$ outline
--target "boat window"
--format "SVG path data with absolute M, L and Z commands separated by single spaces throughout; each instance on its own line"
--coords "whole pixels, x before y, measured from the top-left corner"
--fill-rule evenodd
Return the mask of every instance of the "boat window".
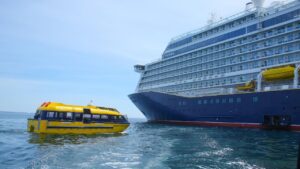
M 34 115 L 34 119 L 38 119 L 40 116 L 40 111 L 36 111 L 36 114 Z
M 47 111 L 39 111 L 39 115 L 42 120 L 47 119 Z
M 226 103 L 226 98 L 223 98 L 222 101 L 222 103 Z
M 111 116 L 112 121 L 113 120 L 117 120 L 117 116 Z
M 83 114 L 83 122 L 86 123 L 90 123 L 91 121 L 91 119 L 92 115 L 90 114 Z
M 86 119 L 90 119 L 91 118 L 91 114 L 83 114 L 83 118 Z
M 75 121 L 82 121 L 82 114 L 78 113 L 74 113 L 74 117 Z
M 237 103 L 241 103 L 241 98 L 237 98 Z
M 198 100 L 198 104 L 202 104 L 202 100 Z
M 73 118 L 73 113 L 72 112 L 68 112 L 66 115 L 66 119 L 68 120 L 72 120 Z
M 95 120 L 99 120 L 100 119 L 100 115 L 92 115 L 92 119 Z
M 64 114 L 66 113 L 58 113 L 58 117 L 59 119 L 63 119 L 64 118 Z
M 234 102 L 233 98 L 229 98 L 229 103 L 233 103 Z
M 47 119 L 53 119 L 55 116 L 55 112 L 47 112 Z
M 108 119 L 108 115 L 101 115 L 101 119 L 106 119 L 104 120 Z
M 56 117 L 54 114 L 54 119 L 61 120 L 62 121 L 67 120 L 69 120 L 67 121 L 72 120 L 72 112 L 67 112 L 69 113 L 65 112 L 57 112 L 58 115 Z M 70 113 L 69 115 L 67 114 Z

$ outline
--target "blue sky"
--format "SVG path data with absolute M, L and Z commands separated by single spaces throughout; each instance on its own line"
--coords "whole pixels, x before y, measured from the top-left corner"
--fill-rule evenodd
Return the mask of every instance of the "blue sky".
M 144 117 L 128 99 L 127 95 L 134 92 L 139 76 L 133 69 L 134 64 L 144 64 L 160 58 L 164 49 L 172 37 L 206 25 L 208 19 L 211 13 L 215 13 L 219 17 L 225 17 L 243 11 L 248 0 L 228 0 L 224 1 L 216 0 L 153 0 L 149 1 L 133 0 L 50 0 L 52 1 L 35 0 L 17 1 L 0 1 L 0 110 L 28 112 L 33 112 L 43 101 L 55 101 L 72 104 L 86 105 L 92 100 L 95 105 L 115 107 L 130 117 Z M 267 5 L 273 1 L 267 0 Z

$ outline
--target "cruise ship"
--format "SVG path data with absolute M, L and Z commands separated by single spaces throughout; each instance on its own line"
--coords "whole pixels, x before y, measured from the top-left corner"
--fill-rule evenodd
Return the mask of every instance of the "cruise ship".
M 128 96 L 131 100 L 150 122 L 179 124 L 184 125 L 214 126 L 283 129 L 300 130 L 300 95 L 299 80 L 300 58 L 300 0 L 274 2 L 268 7 L 264 7 L 264 0 L 253 0 L 246 4 L 246 9 L 242 12 L 227 18 L 217 21 L 211 20 L 207 26 L 184 34 L 171 39 L 160 60 L 144 65 L 134 65 L 135 71 L 141 75 L 135 92 Z

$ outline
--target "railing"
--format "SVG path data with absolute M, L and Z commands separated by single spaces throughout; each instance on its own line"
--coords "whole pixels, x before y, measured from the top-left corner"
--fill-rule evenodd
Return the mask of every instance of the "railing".
M 239 91 L 235 88 L 213 88 L 215 89 L 205 90 L 201 90 L 186 92 L 179 92 L 171 93 L 171 94 L 180 96 L 189 97 L 195 97 L 212 96 L 222 95 L 239 94 L 248 93 L 252 93 L 254 92 L 246 91 Z M 263 87 L 261 91 L 260 92 L 274 91 L 281 90 L 295 89 L 295 87 L 291 84 L 281 84 L 283 85 L 267 86 Z M 299 88 L 299 87 L 300 86 L 296 87 Z
M 298 37 L 294 37 L 294 39 L 290 40 L 285 40 L 284 42 L 280 43 L 275 43 L 269 46 L 262 46 L 264 45 L 259 46 L 260 48 L 253 49 L 249 50 L 246 50 L 240 53 L 235 53 L 237 54 L 230 55 L 224 58 L 220 58 L 222 57 L 212 60 L 211 60 L 204 62 L 198 63 L 198 62 L 191 65 L 185 66 L 187 67 L 182 67 L 182 69 L 200 64 L 205 64 L 211 62 L 228 58 L 234 57 L 251 53 L 268 49 L 268 48 L 272 48 L 280 46 L 284 44 L 292 43 L 296 41 L 300 38 L 300 36 L 296 36 Z M 238 47 L 241 47 L 253 44 L 269 39 L 290 33 L 292 33 L 298 31 L 297 29 L 293 29 L 289 31 L 288 31 L 278 34 L 267 37 L 266 37 L 249 42 L 246 43 L 239 46 Z M 225 52 L 231 49 L 237 48 L 237 45 L 232 47 L 226 48 L 219 51 L 212 52 L 204 55 L 201 55 L 201 57 L 206 56 L 217 53 Z M 164 73 L 167 73 L 172 71 L 179 70 L 174 68 L 171 70 L 165 70 L 159 73 L 154 73 L 148 74 L 144 77 L 149 77 Z M 173 62 L 175 63 L 165 65 L 161 67 L 160 68 L 176 64 L 181 63 L 179 62 Z M 195 60 L 195 58 L 191 58 L 189 59 L 184 60 L 186 61 L 191 60 Z M 221 67 L 225 66 L 229 66 L 227 65 L 222 65 L 224 66 L 219 66 Z M 220 67 L 213 67 L 215 68 L 212 69 L 218 68 Z M 281 54 L 283 53 L 278 53 Z M 253 61 L 255 60 L 250 60 Z M 241 63 L 236 63 L 239 64 Z M 149 69 L 152 70 L 154 69 Z
M 274 6 L 267 8 L 268 9 L 264 12 L 267 13 L 274 13 L 290 7 L 295 5 L 292 3 L 299 3 L 294 0 L 288 0 L 281 2 Z M 180 39 L 181 38 L 185 37 L 192 34 L 195 34 L 195 32 L 201 32 L 199 31 L 203 30 L 209 26 L 205 26 L 205 27 L 191 31 L 182 35 L 176 36 L 178 37 L 172 38 L 171 43 Z M 224 20 L 228 21 L 231 18 L 237 17 L 237 16 L 241 15 L 241 13 L 247 13 L 247 11 L 245 11 L 238 14 L 231 16 L 215 23 L 216 24 L 217 24 L 221 22 L 226 22 Z M 150 61 L 151 64 L 155 63 L 160 62 L 164 59 L 160 58 L 156 58 L 158 59 L 152 59 L 154 60 Z M 255 9 L 251 9 L 250 11 L 248 10 L 249 13 L 253 11 Z M 209 27 L 213 27 L 211 24 Z M 225 48 L 224 50 L 226 50 Z
M 256 86 L 257 86 L 255 90 L 257 92 L 270 91 L 283 90 L 294 89 L 298 89 L 299 87 L 299 78 L 298 74 L 300 69 L 300 63 L 296 62 L 292 64 L 294 65 L 295 65 L 294 76 L 293 80 L 288 80 L 282 81 L 278 83 L 269 83 L 263 84 L 263 79 L 262 72 L 266 69 L 261 69 L 261 70 L 256 79 Z M 172 92 L 167 92 L 167 93 L 175 95 L 183 96 L 188 97 L 197 97 L 206 96 L 223 95 L 232 94 L 245 93 L 254 92 L 252 91 L 240 91 L 236 89 L 237 85 L 238 84 L 233 84 L 225 88 L 224 86 L 222 87 L 209 88 L 197 89 L 192 89 L 180 91 Z M 154 90 L 141 90 L 144 91 L 156 91 Z
M 255 8 L 252 8 L 246 11 L 241 12 L 228 17 L 220 20 L 211 24 L 205 26 L 188 32 L 175 37 L 171 39 L 171 42 L 177 41 L 184 38 L 185 37 L 193 35 L 198 33 L 209 29 L 210 28 L 212 28 L 223 24 L 230 21 L 234 20 L 239 17 L 242 16 L 243 16 L 252 12 L 255 11 Z
M 170 43 L 176 41 L 178 41 L 188 36 L 191 36 L 200 32 L 207 30 L 207 29 L 215 27 L 221 25 L 230 21 L 234 20 L 239 17 L 250 13 L 257 10 L 255 8 L 251 8 L 249 9 L 244 11 L 233 15 L 218 21 L 209 25 L 207 25 L 203 27 L 190 31 L 181 35 L 177 36 L 173 38 L 172 38 Z M 275 6 L 270 7 L 265 9 L 265 12 L 277 12 L 287 8 L 291 6 L 292 3 L 296 1 L 297 0 L 286 0 L 284 1 L 283 1 L 279 4 Z

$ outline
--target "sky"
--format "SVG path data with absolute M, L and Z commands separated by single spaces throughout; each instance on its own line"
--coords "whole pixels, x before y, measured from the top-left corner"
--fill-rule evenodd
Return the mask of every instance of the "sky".
M 112 107 L 116 108 L 122 113 L 132 118 L 144 118 L 142 114 L 129 100 L 128 95 L 134 92 L 140 75 L 135 73 L 132 67 L 136 64 L 145 64 L 160 59 L 163 52 L 171 38 L 189 31 L 205 26 L 212 13 L 219 17 L 224 18 L 243 11 L 248 0 L 162 0 L 50 0 L 13 0 L 1 0 L 0 5 L 0 111 L 34 112 L 40 104 L 46 101 L 53 101 L 69 104 L 88 105 L 92 99 L 94 105 Z M 266 0 L 267 7 L 273 0 Z

